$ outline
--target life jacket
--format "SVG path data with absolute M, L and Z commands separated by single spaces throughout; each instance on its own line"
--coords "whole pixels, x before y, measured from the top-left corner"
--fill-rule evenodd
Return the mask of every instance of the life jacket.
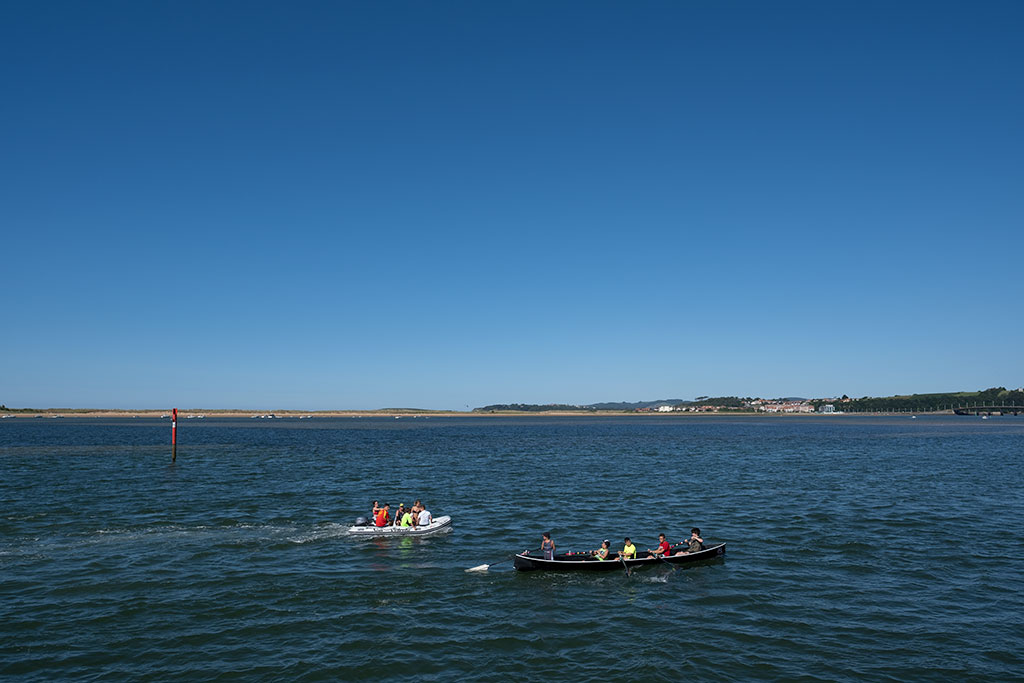
M 603 549 L 603 548 L 595 555 L 599 561 L 604 561 L 608 559 L 607 557 L 602 557 L 599 553 L 603 551 L 608 552 Z
M 385 527 L 388 523 L 388 514 L 386 510 L 380 509 L 377 513 L 375 521 L 375 525 L 378 527 Z
M 635 545 L 630 544 L 624 546 L 622 553 L 623 557 L 627 559 L 635 559 L 637 552 Z

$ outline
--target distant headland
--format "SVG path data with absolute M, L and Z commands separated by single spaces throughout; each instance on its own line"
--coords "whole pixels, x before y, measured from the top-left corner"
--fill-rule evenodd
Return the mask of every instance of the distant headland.
M 867 414 L 906 413 L 974 413 L 978 412 L 1018 414 L 1024 412 L 1024 388 L 994 387 L 979 391 L 974 391 L 853 398 L 846 396 L 823 398 L 780 397 L 776 398 L 700 396 L 692 400 L 674 399 L 634 402 L 612 402 L 581 405 L 512 403 L 487 405 L 468 411 L 437 410 L 410 408 L 390 408 L 371 410 L 309 410 L 178 409 L 179 419 L 231 418 L 265 419 L 331 417 L 396 417 L 535 415 L 575 415 L 694 414 L 751 415 Z M 12 408 L 0 404 L 0 418 L 17 417 L 97 417 L 168 418 L 170 409 Z
M 631 403 L 599 403 L 584 405 L 547 404 L 497 404 L 474 409 L 473 413 L 596 413 L 607 412 L 630 413 L 693 413 L 780 414 L 897 413 L 953 412 L 986 407 L 1024 408 L 1024 388 L 1008 390 L 1004 387 L 995 387 L 979 391 L 974 391 L 853 398 L 843 395 L 839 397 L 817 398 L 782 397 L 774 398 L 728 396 L 724 397 L 700 396 L 693 400 L 669 399 Z

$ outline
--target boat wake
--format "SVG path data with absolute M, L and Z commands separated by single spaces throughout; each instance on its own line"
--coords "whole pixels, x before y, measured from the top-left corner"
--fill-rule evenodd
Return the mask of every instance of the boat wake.
M 141 527 L 109 527 L 67 534 L 61 533 L 27 536 L 8 540 L 0 545 L 0 557 L 57 557 L 87 551 L 91 548 L 122 548 L 173 545 L 178 547 L 197 543 L 205 547 L 228 547 L 263 546 L 277 544 L 308 544 L 347 536 L 347 526 L 332 522 L 309 525 L 268 524 L 233 522 L 235 523 L 200 525 L 164 524 Z
M 635 577 L 641 581 L 645 583 L 668 583 L 669 579 L 673 572 L 669 572 L 664 574 L 660 576 L 650 576 L 646 575 L 639 577 Z
M 348 534 L 348 526 L 335 523 L 329 523 L 310 532 L 290 537 L 287 540 L 292 543 L 297 544 L 303 544 L 322 541 L 347 536 Z

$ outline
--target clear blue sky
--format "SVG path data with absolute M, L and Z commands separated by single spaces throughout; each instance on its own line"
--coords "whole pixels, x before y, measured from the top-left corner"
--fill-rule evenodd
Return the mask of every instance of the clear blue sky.
M 1024 385 L 1021 265 L 1024 260 L 1024 2 L 904 2 L 506 2 L 126 2 L 8 2 L 0 6 L 0 255 L 0 402 L 19 407 L 458 408 L 499 402 L 576 403 L 720 395 L 783 396 L 880 395 Z

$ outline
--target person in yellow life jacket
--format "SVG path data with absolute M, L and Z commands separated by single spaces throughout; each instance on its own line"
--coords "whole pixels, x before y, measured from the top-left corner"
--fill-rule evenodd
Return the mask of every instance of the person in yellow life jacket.
M 594 552 L 595 557 L 600 561 L 604 561 L 609 559 L 610 551 L 610 540 L 604 540 L 600 549 Z
M 405 513 L 402 515 L 399 526 L 402 527 L 415 527 L 415 521 L 411 509 L 407 509 Z
M 624 547 L 621 552 L 620 556 L 625 559 L 636 559 L 637 555 L 637 551 L 635 546 L 632 543 L 629 537 L 624 538 Z

